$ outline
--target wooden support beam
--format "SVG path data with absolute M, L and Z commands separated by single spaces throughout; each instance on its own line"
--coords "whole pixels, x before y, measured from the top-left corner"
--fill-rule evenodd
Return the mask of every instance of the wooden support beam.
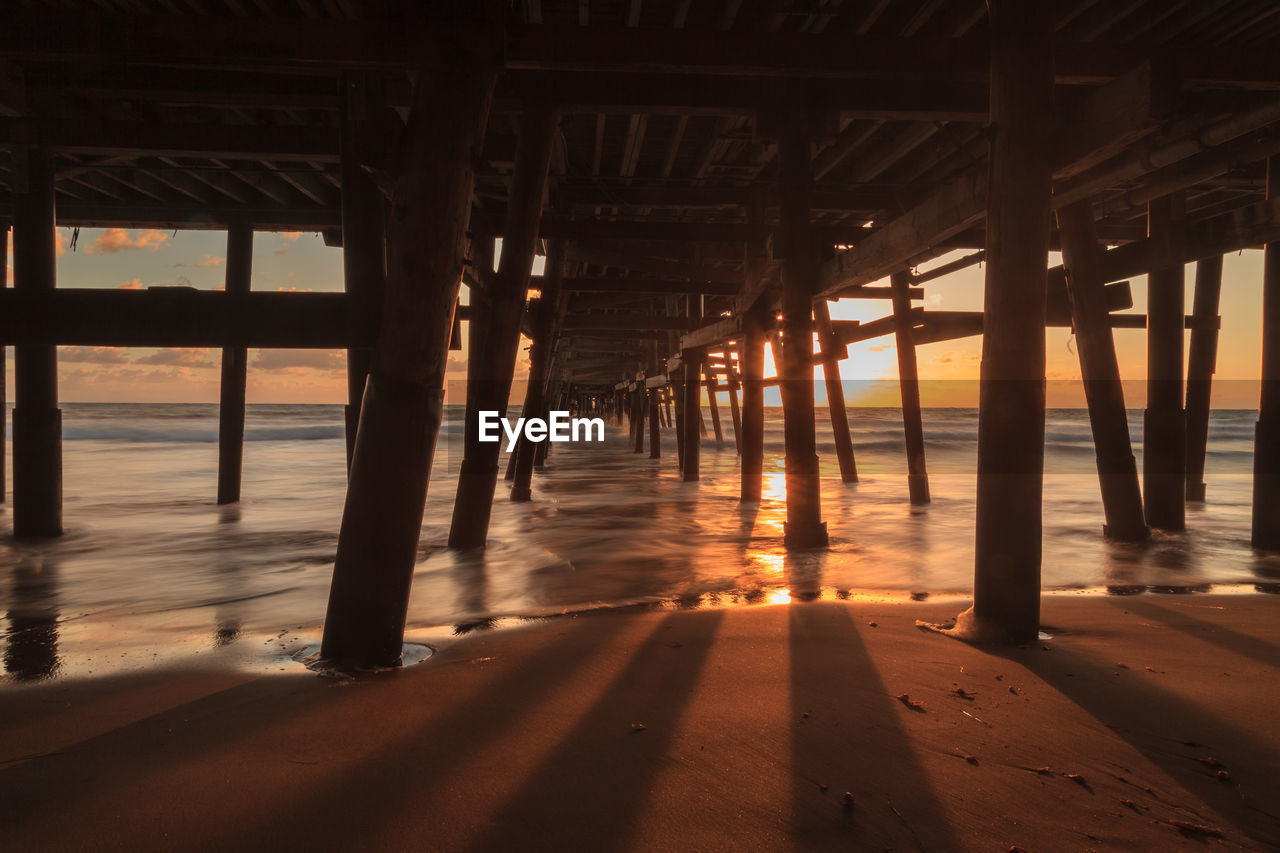
M 662 387 L 648 387 L 647 382 L 644 392 L 647 399 L 649 409 L 648 414 L 650 429 L 650 459 L 661 459 L 661 431 L 659 398 L 662 391 Z M 650 349 L 649 363 L 648 367 L 650 373 L 656 375 L 659 369 L 657 354 L 658 350 L 656 341 Z
M 816 300 L 813 308 L 814 318 L 821 349 L 824 378 L 833 433 L 833 438 L 843 482 L 857 482 L 858 478 L 839 363 L 841 358 L 847 356 L 847 349 L 839 344 L 837 336 L 832 326 L 827 300 Z
M 782 362 L 778 368 L 783 400 L 787 515 L 783 539 L 789 548 L 824 547 L 828 542 L 826 524 L 822 520 L 814 403 L 812 303 L 818 286 L 818 263 L 810 221 L 809 194 L 812 183 L 810 145 L 807 116 L 801 107 L 784 121 L 778 148 L 778 183 L 782 252 Z
M 692 482 L 700 480 L 700 446 L 702 429 L 701 406 L 701 388 L 702 362 L 705 357 L 704 350 L 696 349 L 682 349 L 681 358 L 683 373 L 683 384 L 684 402 L 681 427 L 683 431 L 682 478 L 684 482 Z M 687 298 L 687 317 L 691 325 L 701 324 L 702 318 L 702 295 L 690 293 Z
M 563 327 L 566 331 L 580 332 L 585 331 L 614 331 L 633 332 L 675 330 L 684 330 L 689 328 L 689 318 L 651 314 L 628 313 L 624 314 L 570 314 L 565 316 Z
M 341 151 L 341 196 L 344 290 L 355 299 L 370 306 L 368 310 L 376 317 L 380 310 L 385 288 L 385 209 L 382 193 L 364 167 L 361 154 L 368 150 L 373 124 L 370 112 L 377 105 L 370 103 L 372 93 L 368 82 L 362 74 L 346 74 L 342 76 Z M 348 397 L 344 412 L 345 419 L 348 471 L 354 451 L 361 403 L 373 356 L 373 347 L 354 347 L 347 350 Z
M 454 66 L 431 74 L 419 74 L 387 227 L 387 275 L 382 327 L 366 388 L 350 475 L 321 650 L 323 659 L 345 668 L 393 667 L 401 658 L 404 626 L 431 466 L 443 410 L 443 384 L 453 312 L 458 295 L 474 179 L 473 164 L 481 145 L 496 73 L 491 66 L 454 52 Z
M 742 425 L 739 398 L 739 381 L 734 371 L 730 370 L 727 376 L 727 382 L 732 422 L 733 426 L 736 452 L 741 456 L 742 452 Z
M 240 502 L 241 486 L 247 369 L 247 349 L 242 346 L 228 346 L 221 350 L 221 380 L 220 391 L 217 501 L 219 505 Z M 253 234 L 251 226 L 241 224 L 228 231 L 227 246 L 225 288 L 227 293 L 236 295 L 247 294 L 251 289 Z
M 723 445 L 724 439 L 717 399 L 717 393 L 719 386 L 711 369 L 704 360 L 703 369 L 707 391 L 709 407 L 715 437 L 717 445 Z
M 491 289 L 492 315 L 486 338 L 483 375 L 475 400 L 476 410 L 468 410 L 464 452 L 448 545 L 455 548 L 485 547 L 499 464 L 500 443 L 479 441 L 479 411 L 496 411 L 505 416 L 518 352 L 520 326 L 539 228 L 539 221 L 558 115 L 554 106 L 543 103 L 529 103 L 520 119 L 520 137 L 503 240 L 503 250 Z
M 1204 477 L 1211 403 L 1212 378 L 1216 368 L 1220 321 L 1219 312 L 1223 262 L 1222 255 L 1197 262 L 1195 278 L 1185 407 L 1187 424 L 1186 457 L 1186 500 L 1203 503 L 1206 497 Z
M 565 291 L 618 294 L 661 295 L 697 292 L 708 295 L 733 295 L 737 293 L 737 285 L 723 282 L 632 278 L 584 277 L 575 277 L 564 280 Z
M 1087 201 L 1061 207 L 1057 213 L 1070 296 L 1071 311 L 1094 444 L 1105 518 L 1104 534 L 1118 541 L 1140 541 L 1148 538 L 1136 465 L 1131 445 L 1127 414 L 1100 266 L 1102 252 L 1097 243 L 1092 208 Z
M 736 288 L 741 286 L 741 274 L 730 269 L 703 264 L 668 260 L 642 254 L 601 249 L 577 244 L 568 249 L 568 258 L 573 261 L 669 278 L 673 278 L 696 283 L 709 282 L 729 285 Z
M 1280 237 L 1266 243 L 1263 278 L 1261 391 L 1259 417 L 1255 430 L 1253 501 L 1251 542 L 1255 547 L 1273 550 L 1280 549 Z M 1268 160 L 1267 183 L 1268 204 L 1280 205 L 1280 157 L 1273 157 Z
M 1183 409 L 1184 303 L 1185 274 L 1183 265 L 1174 263 L 1152 269 L 1148 278 L 1147 371 L 1147 406 L 1144 413 L 1143 478 L 1146 520 L 1150 527 L 1178 532 L 1185 528 L 1185 478 L 1186 442 L 1185 413 Z M 1175 242 L 1180 234 L 1184 213 L 1184 202 L 1180 194 L 1152 202 L 1148 214 L 1150 238 L 1156 241 Z
M 992 640 L 1016 643 L 1034 642 L 1039 626 L 1045 398 L 1045 272 L 1049 243 L 1052 167 L 1050 159 L 1054 68 L 1052 10 L 1046 5 L 1010 0 L 990 0 L 988 5 L 991 36 L 991 147 L 987 220 L 985 328 L 981 366 L 974 597 L 973 615 L 979 634 Z
M 931 502 L 926 464 L 917 360 L 912 328 L 910 299 L 907 294 L 909 276 L 905 271 L 891 275 L 891 285 L 896 294 L 894 302 L 895 337 L 907 459 L 909 498 L 912 504 L 923 505 Z
M 6 464 L 6 446 L 8 439 L 8 419 L 6 415 L 0 415 L 0 503 L 7 501 L 7 489 L 5 472 Z M 5 274 L 0 276 L 0 291 L 6 290 L 9 264 L 8 242 L 9 238 L 9 223 L 0 221 L 0 270 L 4 270 Z M 4 347 L 0 345 L 0 413 L 7 412 L 7 399 L 8 391 L 7 384 L 6 355 Z
M 15 407 L 13 411 L 13 535 L 19 539 L 37 539 L 62 535 L 62 481 L 61 412 L 58 407 L 56 347 L 48 344 L 28 344 L 15 347 Z M 55 210 L 53 155 L 45 148 L 26 148 L 15 151 L 13 228 L 15 295 L 28 298 L 47 298 L 56 287 Z M 5 310 L 0 316 L 7 318 L 13 313 Z
M 680 345 L 682 349 L 689 349 L 713 347 L 735 338 L 741 334 L 743 326 L 743 320 L 742 315 L 736 313 L 729 317 L 717 320 L 681 336 Z
M 562 241 L 549 241 L 541 296 L 533 309 L 533 335 L 531 339 L 529 376 L 521 412 L 524 417 L 548 417 L 547 397 L 557 320 L 557 308 L 562 291 L 564 263 L 564 247 Z M 531 480 L 536 456 L 536 446 L 526 440 L 522 434 L 518 447 L 510 498 L 513 503 L 532 500 Z

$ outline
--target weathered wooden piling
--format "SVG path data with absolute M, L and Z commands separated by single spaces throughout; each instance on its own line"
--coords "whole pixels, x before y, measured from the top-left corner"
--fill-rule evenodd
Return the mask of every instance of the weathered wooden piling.
M 743 336 L 740 350 L 743 375 L 741 488 L 740 499 L 747 502 L 760 501 L 762 494 L 764 439 L 764 350 L 766 345 L 766 336 L 760 312 L 752 310 L 743 314 Z
M 499 266 L 493 278 L 491 317 L 486 339 L 482 376 L 475 396 L 476 412 L 468 411 L 464 450 L 448 545 L 457 548 L 485 546 L 499 466 L 500 442 L 479 442 L 479 411 L 496 411 L 505 416 L 519 347 L 520 325 L 530 275 L 557 117 L 556 108 L 551 104 L 532 102 L 526 104 L 521 118 L 519 138 Z
M 61 412 L 58 407 L 56 346 L 40 344 L 15 346 L 15 406 L 13 412 L 13 534 L 18 539 L 60 536 L 62 532 L 62 475 Z M 13 188 L 13 259 L 15 291 L 36 296 L 53 291 L 56 285 L 55 208 L 54 171 L 51 151 L 38 147 L 25 147 L 14 151 Z
M 635 381 L 630 397 L 632 409 L 632 433 L 635 453 L 643 453 L 644 449 L 645 429 L 645 419 L 648 409 L 647 396 L 643 380 Z
M 650 429 L 650 448 L 649 459 L 661 459 L 661 432 L 660 397 L 663 389 L 660 385 L 646 389 L 646 394 L 649 408 L 648 417 Z M 655 341 L 649 348 L 649 364 L 648 375 L 657 376 L 660 372 L 658 361 L 658 349 Z
M 342 78 L 340 137 L 341 141 L 341 208 L 344 284 L 345 291 L 356 296 L 368 309 L 378 310 L 385 287 L 385 205 L 383 195 L 366 169 L 366 160 L 376 148 L 380 124 L 385 106 L 377 102 L 366 74 L 347 72 Z M 348 397 L 345 412 L 347 466 L 349 471 L 359 422 L 360 406 L 374 351 L 366 346 L 347 349 Z
M 857 482 L 858 477 L 839 362 L 842 357 L 847 354 L 845 346 L 841 344 L 832 327 L 828 303 L 825 299 L 815 300 L 813 309 L 821 350 L 825 385 L 836 453 L 843 483 Z
M 699 481 L 700 477 L 701 409 L 700 405 L 702 365 L 706 355 L 700 348 L 682 350 L 681 359 L 684 376 L 684 402 L 681 417 L 681 428 L 684 434 L 682 457 L 682 477 L 685 482 Z M 687 314 L 693 327 L 700 325 L 702 318 L 702 295 L 690 293 L 687 300 Z
M 990 0 L 990 157 L 987 202 L 983 353 L 981 367 L 975 550 L 974 617 L 984 633 L 996 639 L 1018 643 L 1035 641 L 1039 625 L 1045 400 L 1045 349 L 1046 261 L 1049 247 L 1053 81 L 1053 17 L 1050 5 L 1009 0 Z
M 1185 275 L 1182 263 L 1165 263 L 1155 266 L 1148 275 L 1147 372 L 1147 407 L 1144 414 L 1143 477 L 1146 522 L 1153 528 L 1177 531 L 1185 528 L 1185 482 L 1186 432 L 1183 405 L 1183 360 L 1185 325 Z M 1184 202 L 1180 194 L 1152 201 L 1148 208 L 1149 238 L 1167 245 L 1179 240 Z
M 1089 413 L 1104 511 L 1106 537 L 1122 541 L 1141 541 L 1150 534 L 1145 520 L 1136 464 L 1132 450 L 1124 396 L 1104 288 L 1105 284 L 1092 207 L 1087 200 L 1062 207 L 1057 213 L 1067 285 L 1087 406 Z
M 727 384 L 731 415 L 733 426 L 736 452 L 740 455 L 742 451 L 741 442 L 741 417 L 739 399 L 739 381 L 732 362 L 730 362 L 726 380 Z
M 237 503 L 241 496 L 247 368 L 247 348 L 243 346 L 226 346 L 222 348 L 219 414 L 219 440 L 217 504 Z M 228 228 L 225 285 L 228 298 L 251 292 L 253 229 L 248 223 L 237 223 Z
M 908 470 L 909 499 L 912 504 L 923 505 L 931 502 L 926 464 L 917 356 L 911 322 L 908 272 L 903 271 L 891 275 L 892 301 L 895 323 L 895 338 Z
M 444 372 L 460 280 L 474 181 L 496 75 L 488 59 L 460 60 L 419 74 L 394 187 L 387 229 L 387 278 L 381 329 L 365 391 L 340 533 L 321 650 L 322 658 L 347 669 L 395 665 L 400 660 L 406 615 L 431 465 L 442 414 Z
M 1261 387 L 1259 415 L 1255 431 L 1253 502 L 1251 543 L 1257 548 L 1280 549 L 1280 240 L 1266 244 L 1264 261 Z M 1280 157 L 1272 156 L 1267 163 L 1267 199 L 1272 201 L 1280 197 Z
M 812 310 L 818 282 L 817 259 L 810 226 L 810 192 L 812 180 L 808 115 L 802 112 L 784 122 L 778 148 L 779 179 L 778 191 L 783 253 L 782 274 L 782 362 L 778 368 L 783 401 L 787 510 L 783 539 L 789 547 L 804 548 L 827 545 L 827 528 L 821 517 L 819 462 L 816 450 L 815 398 L 813 369 Z
M 7 486 L 5 473 L 6 463 L 6 446 L 8 439 L 6 350 L 4 346 L 0 344 L 0 503 L 7 501 Z M 6 272 L 0 276 L 0 291 L 7 287 L 9 223 L 0 221 L 0 269 Z
M 527 417 L 547 417 L 546 391 L 548 386 L 561 286 L 563 278 L 564 253 L 562 241 L 549 241 L 541 297 L 536 303 L 532 319 L 533 335 L 530 352 L 530 370 L 522 412 Z M 527 501 L 532 498 L 531 482 L 536 454 L 536 445 L 526 440 L 522 435 L 519 443 L 510 498 L 514 502 Z
M 715 372 L 709 364 L 704 364 L 704 371 L 709 407 L 715 438 L 717 445 L 722 445 L 724 441 L 723 432 L 719 410 L 717 396 L 720 386 Z
M 1223 259 L 1220 254 L 1197 262 L 1194 285 L 1192 324 L 1188 357 L 1188 373 L 1186 393 L 1186 501 L 1205 502 L 1206 489 L 1204 480 L 1212 389 L 1212 378 L 1215 372 L 1220 327 L 1219 306 L 1222 279 Z

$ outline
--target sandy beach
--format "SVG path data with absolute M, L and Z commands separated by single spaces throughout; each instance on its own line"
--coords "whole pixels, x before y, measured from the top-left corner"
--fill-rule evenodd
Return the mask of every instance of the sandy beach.
M 1045 597 L 1043 643 L 1014 650 L 976 648 L 916 627 L 954 615 L 956 602 L 825 601 L 724 609 L 643 609 L 568 616 L 460 638 L 424 664 L 348 682 L 299 673 L 262 676 L 212 669 L 50 682 L 0 692 L 0 827 L 7 849 L 271 849 L 308 845 L 331 849 L 680 849 L 1029 850 L 1274 849 L 1280 842 L 1280 734 L 1274 726 L 1280 656 L 1280 599 L 1266 595 L 1102 596 L 1064 594 Z

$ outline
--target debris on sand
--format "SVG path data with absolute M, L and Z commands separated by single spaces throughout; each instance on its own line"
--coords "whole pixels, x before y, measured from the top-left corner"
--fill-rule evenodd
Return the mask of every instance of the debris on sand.
M 645 730 L 646 726 L 641 723 L 631 723 L 631 729 L 633 733 L 637 733 Z
M 975 694 L 969 692 L 960 687 L 953 688 L 953 694 L 965 700 L 972 701 L 976 698 Z
M 966 762 L 976 766 L 980 765 L 977 757 L 973 755 L 964 755 L 963 757 Z
M 854 796 L 850 791 L 845 791 L 842 799 L 845 810 L 850 810 L 854 807 L 856 802 Z
M 1171 819 L 1166 822 L 1185 834 L 1220 838 L 1224 837 L 1220 829 L 1213 827 L 1175 819 Z
M 1231 778 L 1229 774 L 1226 770 L 1220 770 L 1216 772 L 1216 778 L 1221 782 L 1230 782 Z
M 917 701 L 913 701 L 908 694 L 904 693 L 897 696 L 896 699 L 912 710 L 924 712 L 923 702 Z
M 1087 782 L 1081 774 L 1072 773 L 1068 773 L 1063 775 L 1068 779 L 1084 787 L 1088 787 Z
M 1214 757 L 1203 757 L 1198 759 L 1203 765 L 1213 768 L 1222 768 L 1226 766 L 1223 763 Z

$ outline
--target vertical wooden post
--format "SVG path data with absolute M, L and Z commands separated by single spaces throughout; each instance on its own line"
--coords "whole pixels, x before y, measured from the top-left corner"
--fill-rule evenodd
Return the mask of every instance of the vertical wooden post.
M 632 406 L 632 423 L 635 453 L 643 453 L 644 449 L 645 429 L 645 418 L 648 408 L 646 391 L 643 380 L 637 380 L 631 396 Z
M 500 442 L 479 442 L 479 411 L 496 411 L 505 416 L 519 348 L 520 327 L 542 207 L 543 190 L 548 171 L 557 118 L 556 108 L 550 104 L 530 102 L 526 104 L 520 122 L 519 138 L 504 231 L 503 248 L 492 286 L 492 314 L 486 341 L 482 377 L 475 396 L 476 412 L 468 411 L 465 444 L 448 544 L 455 548 L 481 547 L 485 545 L 498 473 Z
M 742 452 L 741 435 L 742 426 L 739 399 L 739 381 L 731 360 L 727 370 L 727 379 L 731 416 L 734 431 L 735 447 L 736 451 L 740 456 Z M 728 353 L 726 352 L 726 360 L 728 361 Z
M 7 500 L 7 492 L 5 471 L 7 435 L 7 419 L 6 354 L 4 345 L 0 345 L 0 504 Z M 7 222 L 0 222 L 0 289 L 7 287 L 8 253 L 8 236 L 9 226 Z
M 1105 519 L 1104 534 L 1109 538 L 1124 541 L 1139 541 L 1148 538 L 1135 460 L 1132 451 L 1124 397 L 1104 290 L 1105 284 L 1100 266 L 1101 256 L 1091 204 L 1087 199 L 1061 208 L 1057 213 L 1073 322 L 1095 449 Z
M 525 416 L 547 417 L 548 410 L 546 392 L 549 380 L 557 311 L 563 274 L 563 242 L 557 240 L 549 242 L 542 292 L 534 313 L 529 379 L 522 411 Z M 531 481 L 536 455 L 536 444 L 525 441 L 522 435 L 519 447 L 510 499 L 515 502 L 532 500 Z
M 344 289 L 358 299 L 366 310 L 379 311 L 385 284 L 385 211 L 382 193 L 363 166 L 362 157 L 371 136 L 375 134 L 375 110 L 382 108 L 370 102 L 368 82 L 364 74 L 351 72 L 343 75 L 341 83 L 341 200 Z M 348 398 L 345 410 L 347 465 L 349 471 L 359 422 L 360 404 L 373 355 L 371 348 L 352 348 L 347 351 Z
M 992 638 L 1015 643 L 1035 641 L 1039 623 L 1045 399 L 1045 336 L 1046 271 L 1050 224 L 1052 102 L 1053 98 L 1053 22 L 1051 5 L 1010 0 L 989 0 L 991 53 L 990 98 L 991 127 L 990 172 L 986 219 L 987 263 L 984 302 L 984 332 L 981 370 L 975 553 L 974 618 L 982 630 Z
M 661 459 L 661 431 L 659 398 L 663 390 L 662 385 L 647 389 L 649 412 L 650 438 L 650 450 L 649 459 Z M 650 344 L 648 375 L 656 376 L 659 374 L 658 359 L 658 350 L 656 341 Z
M 840 358 L 848 352 L 841 344 L 832 327 L 827 299 L 819 299 L 814 304 L 814 315 L 820 342 L 825 384 L 836 452 L 843 482 L 857 482 L 858 478 L 839 363 Z
M 810 192 L 812 180 L 808 114 L 800 113 L 784 123 L 778 149 L 779 206 L 783 252 L 782 277 L 782 362 L 778 369 L 784 410 L 784 427 L 787 516 L 783 538 L 788 547 L 802 548 L 824 546 L 829 542 L 825 523 L 821 519 L 819 464 L 816 447 L 815 391 L 814 387 L 812 302 L 817 289 L 818 265 L 810 227 Z
M 1204 503 L 1206 496 L 1204 479 L 1211 400 L 1212 377 L 1215 372 L 1220 327 L 1219 308 L 1223 263 L 1221 255 L 1202 260 L 1197 263 L 1194 286 L 1194 301 L 1188 361 L 1188 377 L 1186 393 L 1186 500 Z
M 931 502 L 926 464 L 917 359 L 911 324 L 911 308 L 909 295 L 909 276 L 905 271 L 891 275 L 892 303 L 895 320 L 895 339 L 900 381 L 901 402 L 908 467 L 909 500 L 912 504 L 923 505 Z
M 697 481 L 700 477 L 701 377 L 705 353 L 697 348 L 682 351 L 682 368 L 684 372 L 684 399 L 682 428 L 684 433 L 682 477 L 685 482 Z M 691 321 L 690 328 L 698 328 L 702 319 L 702 295 L 690 293 L 688 297 L 687 314 Z
M 1255 547 L 1280 550 L 1280 241 L 1266 244 L 1264 261 L 1261 382 L 1260 411 L 1255 433 L 1252 529 L 1251 541 Z M 1280 157 L 1273 156 L 1268 160 L 1267 179 L 1267 198 L 1272 201 L 1280 197 Z
M 217 504 L 234 503 L 240 501 L 244 432 L 245 402 L 247 371 L 247 349 L 243 346 L 226 346 L 222 348 L 219 417 L 219 442 Z M 228 229 L 225 286 L 227 298 L 232 299 L 250 292 L 253 242 L 253 228 L 248 222 L 237 222 Z
M 395 182 L 387 231 L 387 279 L 381 329 L 365 390 L 340 533 L 321 651 L 322 657 L 341 668 L 365 668 L 395 665 L 400 661 L 407 608 L 432 461 L 442 415 L 444 373 L 459 286 L 474 183 L 474 165 L 479 159 L 497 69 L 485 62 L 460 60 L 419 76 L 402 148 L 401 171 Z
M 13 413 L 13 531 L 16 538 L 39 538 L 59 536 L 62 532 L 62 476 L 61 413 L 58 407 L 56 346 L 30 345 L 15 346 L 15 407 Z M 51 152 L 40 147 L 15 148 L 12 178 L 15 290 L 34 295 L 51 291 L 56 287 L 55 208 L 54 170 Z
M 1185 480 L 1186 434 L 1183 404 L 1183 358 L 1185 327 L 1185 275 L 1182 263 L 1174 263 L 1151 270 L 1148 277 L 1147 372 L 1148 405 L 1144 414 L 1143 478 L 1146 520 L 1151 527 L 1175 531 L 1185 529 Z M 1148 210 L 1149 238 L 1168 244 L 1180 238 L 1184 204 L 1181 194 L 1151 201 Z
M 724 441 L 723 430 L 718 407 L 717 395 L 720 387 L 714 370 L 707 361 L 704 365 L 704 373 L 713 428 L 717 445 L 722 445 Z
M 764 437 L 764 352 L 766 337 L 759 311 L 749 309 L 743 316 L 743 337 L 740 352 L 743 373 L 741 490 L 740 500 L 746 502 L 760 501 L 762 493 Z

